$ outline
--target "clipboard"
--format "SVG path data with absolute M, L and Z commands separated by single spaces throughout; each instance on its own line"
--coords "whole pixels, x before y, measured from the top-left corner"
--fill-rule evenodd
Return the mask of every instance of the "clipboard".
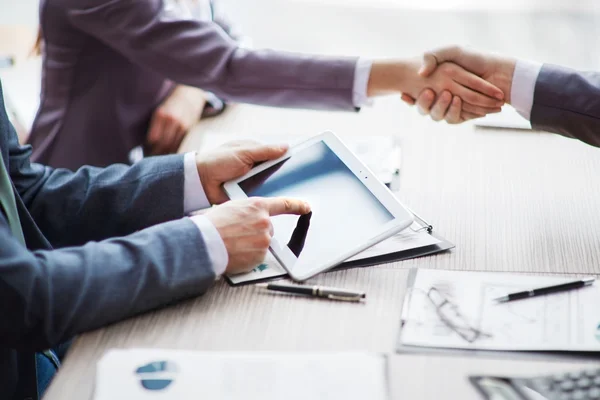
M 409 229 L 415 234 L 425 234 L 435 238 L 437 243 L 433 244 L 406 249 L 398 251 L 392 251 L 372 257 L 357 259 L 351 259 L 328 271 L 325 273 L 352 268 L 367 267 L 381 264 L 406 260 L 436 254 L 447 251 L 455 247 L 455 245 L 434 232 L 434 227 L 408 207 L 406 207 L 414 216 L 414 224 L 406 230 L 400 233 L 401 234 Z M 288 275 L 280 265 L 280 272 L 275 274 L 265 273 L 265 270 L 259 271 L 265 268 L 266 264 L 262 264 L 249 273 L 253 275 L 247 279 L 240 280 L 239 277 L 247 274 L 240 275 L 232 277 L 225 275 L 225 279 L 230 286 L 240 286 L 264 282 L 286 278 Z
M 559 351 L 503 350 L 469 349 L 405 345 L 402 340 L 402 331 L 407 321 L 410 304 L 412 289 L 414 287 L 418 271 L 418 268 L 411 268 L 408 274 L 406 288 L 406 292 L 403 297 L 403 302 L 401 307 L 400 324 L 396 341 L 396 353 L 417 354 L 433 354 L 441 356 L 466 356 L 485 357 L 499 359 L 537 360 L 572 361 L 582 361 L 597 360 L 599 352 L 593 351 L 581 351 L 575 352 Z

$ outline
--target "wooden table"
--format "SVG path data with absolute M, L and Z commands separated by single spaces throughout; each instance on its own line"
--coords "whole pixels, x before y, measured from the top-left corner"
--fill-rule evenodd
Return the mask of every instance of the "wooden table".
M 600 186 L 593 183 L 600 168 L 600 151 L 575 141 L 544 133 L 480 130 L 468 125 L 454 127 L 437 124 L 421 118 L 394 99 L 387 99 L 358 114 L 281 110 L 248 106 L 234 106 L 222 117 L 201 123 L 183 146 L 188 150 L 200 147 L 202 132 L 213 130 L 223 134 L 242 133 L 257 137 L 259 131 L 265 134 L 317 132 L 325 126 L 344 135 L 385 131 L 400 138 L 403 150 L 402 180 L 400 196 L 404 202 L 431 220 L 438 231 L 456 244 L 456 250 L 442 255 L 366 268 L 322 274 L 310 281 L 329 285 L 363 289 L 370 295 L 366 304 L 348 304 L 304 298 L 280 297 L 258 292 L 251 287 L 232 288 L 221 280 L 203 297 L 83 335 L 78 339 L 46 398 L 51 399 L 91 399 L 96 362 L 108 348 L 155 347 L 197 350 L 318 351 L 366 350 L 393 354 L 399 327 L 399 317 L 409 268 L 418 267 L 464 270 L 569 273 L 600 273 L 600 231 Z M 395 354 L 391 358 L 391 379 L 393 398 L 438 399 L 452 392 L 452 398 L 476 399 L 477 395 L 465 378 L 470 373 L 537 373 L 562 370 L 577 365 L 563 362 L 499 360 L 485 358 Z
M 456 250 L 440 255 L 373 267 L 322 274 L 310 282 L 364 289 L 369 295 L 365 305 L 329 302 L 306 298 L 276 297 L 247 287 L 233 288 L 220 280 L 202 297 L 86 334 L 77 339 L 64 365 L 45 398 L 51 400 L 85 400 L 93 397 L 95 364 L 108 348 L 153 347 L 197 350 L 306 351 L 365 350 L 390 354 L 391 391 L 393 399 L 479 399 L 465 377 L 470 373 L 535 374 L 584 366 L 585 362 L 503 359 L 427 354 L 394 354 L 401 308 L 409 268 L 421 267 L 460 270 L 525 272 L 571 274 L 600 274 L 600 187 L 597 183 L 600 169 L 600 150 L 576 141 L 545 133 L 475 129 L 472 125 L 450 126 L 431 122 L 391 97 L 355 114 L 283 110 L 248 106 L 232 106 L 223 116 L 201 122 L 184 143 L 183 150 L 200 149 L 203 131 L 216 131 L 223 135 L 240 134 L 259 139 L 261 134 L 305 134 L 330 129 L 342 135 L 373 134 L 395 135 L 400 141 L 403 152 L 400 194 L 402 201 L 433 223 L 438 232 L 456 244 Z M 403 15 L 404 24 L 382 24 L 375 30 L 367 30 L 376 21 L 390 21 L 397 17 L 388 12 L 376 18 L 374 11 L 361 14 L 362 28 L 350 16 L 350 11 L 339 12 L 340 23 L 350 30 L 326 32 L 333 41 L 281 31 L 289 48 L 300 50 L 309 45 L 316 51 L 380 55 L 397 45 L 398 30 L 415 29 L 425 16 L 429 24 L 446 23 L 434 34 L 447 31 L 446 41 L 479 44 L 489 39 L 489 47 L 509 52 L 516 43 L 514 54 L 560 62 L 563 56 L 576 66 L 595 65 L 596 58 L 590 50 L 589 27 L 594 25 L 588 15 L 570 30 L 561 23 L 576 18 L 571 14 L 561 19 L 548 14 L 520 16 L 523 27 L 556 27 L 536 36 L 527 31 L 519 31 L 512 15 L 503 16 L 509 27 L 497 18 L 475 18 L 472 25 L 464 24 L 463 17 L 442 18 L 441 14 Z M 297 19 L 303 11 L 313 24 L 334 18 L 333 11 L 309 14 L 304 4 L 287 13 Z M 421 30 L 419 40 L 403 43 L 412 52 L 415 47 L 422 50 L 441 41 Z M 263 24 L 252 28 L 259 45 L 275 45 Z M 558 52 L 552 38 L 585 37 L 589 40 L 571 40 Z M 238 5 L 258 14 L 267 0 Z M 293 26 L 272 2 L 280 19 L 272 21 L 277 26 Z M 371 40 L 376 31 L 386 36 L 378 41 Z M 341 43 L 336 49 L 321 47 L 334 43 Z M 351 40 L 340 40 L 347 32 Z M 497 36 L 503 40 L 490 41 Z

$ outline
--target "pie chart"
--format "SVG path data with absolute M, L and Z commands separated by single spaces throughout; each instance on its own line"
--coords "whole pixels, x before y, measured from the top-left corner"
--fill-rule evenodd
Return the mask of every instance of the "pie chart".
M 158 391 L 166 389 L 174 381 L 178 371 L 177 366 L 175 363 L 168 361 L 154 361 L 137 368 L 135 373 L 139 380 L 142 387 L 147 390 Z

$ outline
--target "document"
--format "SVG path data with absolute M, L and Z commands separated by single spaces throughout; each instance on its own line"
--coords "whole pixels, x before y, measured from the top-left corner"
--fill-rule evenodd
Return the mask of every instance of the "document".
M 520 115 L 512 106 L 503 106 L 501 113 L 489 114 L 487 116 L 473 120 L 473 122 L 476 126 L 489 128 L 514 129 L 531 130 L 531 123 Z
M 573 277 L 539 276 L 516 274 L 451 271 L 422 269 L 417 271 L 413 288 L 408 291 L 403 308 L 401 338 L 402 345 L 427 347 L 517 351 L 600 351 L 600 286 L 597 282 L 588 287 L 498 304 L 494 299 L 510 293 L 569 282 L 578 279 Z M 437 308 L 428 294 L 431 288 L 435 288 L 438 297 Z M 471 343 L 459 334 L 459 330 L 466 336 L 474 332 Z M 438 298 L 445 298 L 449 302 L 442 306 Z
M 174 350 L 144 349 L 110 350 L 97 364 L 95 400 L 145 400 L 186 400 L 209 399 L 248 400 L 304 400 L 308 399 L 371 400 L 387 400 L 386 359 L 383 355 L 363 353 L 247 353 L 198 352 Z
M 422 226 L 415 222 L 411 227 L 383 241 L 346 260 L 348 262 L 362 260 L 379 256 L 396 253 L 408 250 L 421 248 L 443 243 L 442 241 L 426 232 Z M 235 275 L 228 275 L 227 277 L 233 285 L 285 276 L 287 273 L 280 263 L 275 259 L 271 253 L 268 253 L 267 257 L 263 263 L 249 272 Z

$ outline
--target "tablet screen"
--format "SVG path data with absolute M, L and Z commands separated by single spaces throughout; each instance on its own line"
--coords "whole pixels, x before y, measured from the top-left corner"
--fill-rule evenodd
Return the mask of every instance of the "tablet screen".
M 239 185 L 247 196 L 273 197 L 282 196 L 306 200 L 311 205 L 311 213 L 303 216 L 283 215 L 272 217 L 274 229 L 274 237 L 281 246 L 286 245 L 297 258 L 295 264 L 287 267 L 292 268 L 307 265 L 312 268 L 316 264 L 338 257 L 362 245 L 379 233 L 383 225 L 393 220 L 393 216 L 362 182 L 338 157 L 324 142 L 320 141 L 295 153 L 290 157 L 240 182 Z

